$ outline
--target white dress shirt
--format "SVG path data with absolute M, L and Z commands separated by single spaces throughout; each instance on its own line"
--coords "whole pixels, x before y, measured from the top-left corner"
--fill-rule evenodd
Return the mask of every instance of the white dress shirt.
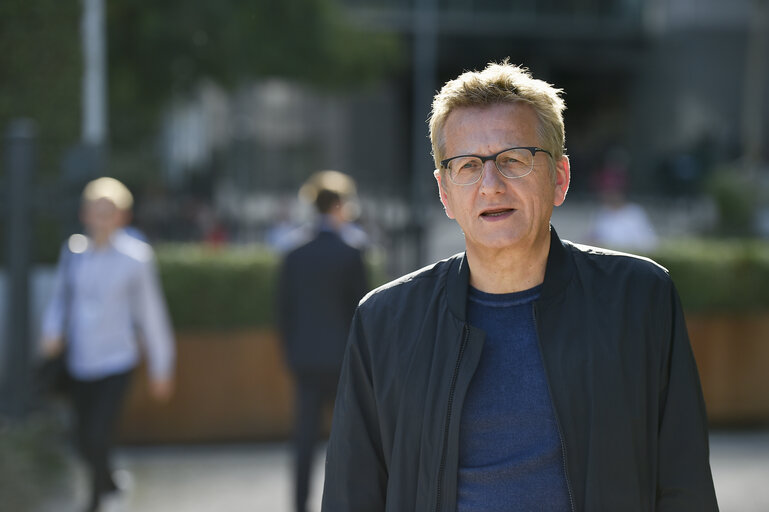
M 150 376 L 155 379 L 170 378 L 173 372 L 175 353 L 172 329 L 157 275 L 154 253 L 148 244 L 118 229 L 104 247 L 96 247 L 81 235 L 74 235 L 63 249 L 57 270 L 54 292 L 43 317 L 42 333 L 44 338 L 64 337 L 67 348 L 67 365 L 72 376 L 81 380 L 94 380 L 126 371 L 136 366 L 142 352 L 146 354 Z

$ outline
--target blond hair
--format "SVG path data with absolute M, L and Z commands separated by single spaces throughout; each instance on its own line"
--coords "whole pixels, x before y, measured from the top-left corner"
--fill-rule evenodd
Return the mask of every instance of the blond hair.
M 511 64 L 506 59 L 500 63 L 489 63 L 483 71 L 468 71 L 445 84 L 439 92 L 435 95 L 429 120 L 430 136 L 434 161 L 437 169 L 441 168 L 439 162 L 445 158 L 445 143 L 443 131 L 448 116 L 455 109 L 465 107 L 482 107 L 500 104 L 524 103 L 530 105 L 534 110 L 538 120 L 537 133 L 540 145 L 552 154 L 551 171 L 555 171 L 555 164 L 565 153 L 565 134 L 563 118 L 565 103 L 561 96 L 563 91 L 542 80 L 533 78 L 528 69 Z
M 327 205 L 319 204 L 329 201 L 333 195 L 342 203 L 343 214 L 349 221 L 358 217 L 360 213 L 360 206 L 358 202 L 357 189 L 354 179 L 347 174 L 334 170 L 322 170 L 311 175 L 299 190 L 299 197 L 307 203 L 314 204 L 320 213 L 328 213 Z
M 133 197 L 131 193 L 125 185 L 116 179 L 108 177 L 102 177 L 89 182 L 85 187 L 82 194 L 82 200 L 92 202 L 102 199 L 106 199 L 113 203 L 118 210 L 125 211 L 130 210 L 133 204 Z

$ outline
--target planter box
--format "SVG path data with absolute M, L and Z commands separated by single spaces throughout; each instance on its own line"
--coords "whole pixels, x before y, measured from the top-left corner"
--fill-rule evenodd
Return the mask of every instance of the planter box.
M 290 434 L 293 415 L 293 383 L 283 361 L 281 348 L 276 334 L 270 329 L 247 329 L 225 332 L 176 332 L 177 357 L 176 392 L 167 404 L 159 404 L 152 401 L 148 394 L 146 372 L 143 366 L 136 372 L 119 428 L 119 440 L 127 443 L 241 441 L 287 439 Z
M 686 314 L 686 321 L 693 350 L 698 366 L 710 424 L 722 426 L 745 426 L 769 423 L 769 312 L 753 314 Z
M 293 418 L 293 382 L 284 364 L 278 338 L 271 329 L 246 329 L 226 332 L 177 332 L 177 370 L 176 393 L 168 404 L 156 404 L 148 396 L 145 368 L 141 367 L 135 376 L 120 426 L 120 440 L 127 443 L 253 441 L 289 439 Z M 699 369 L 703 391 L 711 424 L 734 426 L 769 423 L 769 312 L 758 314 L 686 314 L 686 320 L 693 350 Z

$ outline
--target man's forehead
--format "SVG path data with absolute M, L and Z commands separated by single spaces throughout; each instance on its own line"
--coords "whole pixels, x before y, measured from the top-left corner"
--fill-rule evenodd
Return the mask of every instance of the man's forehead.
M 497 104 L 480 107 L 461 107 L 451 112 L 444 127 L 443 134 L 444 144 L 452 145 L 452 142 L 458 142 L 458 138 L 470 142 L 470 139 L 480 138 L 485 140 L 490 137 L 507 139 L 507 142 L 524 145 L 536 144 L 538 139 L 537 134 L 537 118 L 535 113 L 529 105 L 519 103 L 517 104 Z

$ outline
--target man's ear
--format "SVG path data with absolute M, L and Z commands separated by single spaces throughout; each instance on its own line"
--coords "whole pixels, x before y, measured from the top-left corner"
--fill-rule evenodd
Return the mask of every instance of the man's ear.
M 436 180 L 438 188 L 439 193 L 439 197 L 444 207 L 444 210 L 448 218 L 453 219 L 455 218 L 452 212 L 449 204 L 447 192 L 444 187 L 442 180 L 443 177 L 439 169 L 435 169 L 433 174 Z
M 554 206 L 560 206 L 565 200 L 568 190 L 570 182 L 570 163 L 567 156 L 563 155 L 556 165 L 554 184 Z

